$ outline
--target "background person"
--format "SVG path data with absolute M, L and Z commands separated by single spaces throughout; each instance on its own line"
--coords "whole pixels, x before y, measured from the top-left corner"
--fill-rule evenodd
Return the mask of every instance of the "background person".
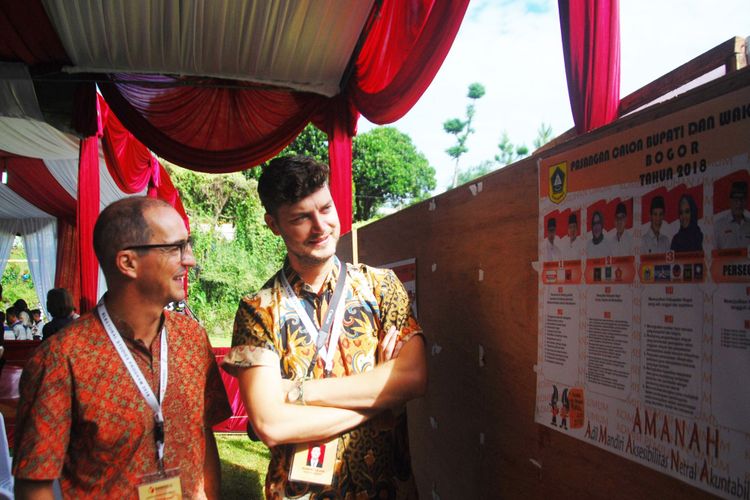
M 72 296 L 68 290 L 64 288 L 53 288 L 48 291 L 46 303 L 47 310 L 52 317 L 51 321 L 44 325 L 42 332 L 43 341 L 47 339 L 73 321 L 74 304 Z
M 555 244 L 556 234 L 556 219 L 552 217 L 547 220 L 547 237 L 545 240 L 543 248 L 543 259 L 546 261 L 556 261 L 561 259 L 562 253 L 559 247 Z
M 686 193 L 681 196 L 678 202 L 679 217 L 680 227 L 677 233 L 673 236 L 670 247 L 671 250 L 677 252 L 695 252 L 703 250 L 703 234 L 698 224 L 698 211 L 697 206 L 692 196 Z
M 602 213 L 599 211 L 594 211 L 591 220 L 591 227 L 592 237 L 587 243 L 587 258 L 598 258 L 610 255 L 609 247 L 604 237 L 604 219 Z
M 715 225 L 715 242 L 717 249 L 738 248 L 745 248 L 750 246 L 750 214 L 746 211 L 748 186 L 747 182 L 741 181 L 736 181 L 731 184 L 729 204 L 730 204 L 730 213 L 717 221 Z
M 642 254 L 655 253 L 659 254 L 668 252 L 670 248 L 670 239 L 665 235 L 660 233 L 663 223 L 665 208 L 664 198 L 661 196 L 655 196 L 651 199 L 650 206 L 650 224 L 648 230 L 642 239 Z
M 30 311 L 31 317 L 31 335 L 33 340 L 42 340 L 42 331 L 44 324 L 44 322 L 41 317 L 41 309 L 34 309 Z
M 567 260 L 580 260 L 583 253 L 583 239 L 578 236 L 579 229 L 577 214 L 573 213 L 568 216 L 567 227 L 568 241 L 561 244 L 562 257 Z
M 12 306 L 6 310 L 6 322 L 13 333 L 13 340 L 31 340 L 30 332 L 24 325 L 15 306 Z
M 617 204 L 615 211 L 615 233 L 610 241 L 610 246 L 613 256 L 624 256 L 633 255 L 632 242 L 632 237 L 629 231 L 626 230 L 627 220 L 628 217 L 626 205 L 621 202 Z

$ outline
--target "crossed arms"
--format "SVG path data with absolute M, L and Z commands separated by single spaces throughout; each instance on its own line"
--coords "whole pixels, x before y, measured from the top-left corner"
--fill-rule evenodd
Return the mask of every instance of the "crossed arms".
M 290 381 L 282 379 L 278 367 L 256 366 L 244 369 L 238 373 L 241 394 L 253 428 L 263 442 L 269 446 L 318 440 L 343 432 L 356 426 L 386 409 L 396 407 L 424 394 L 427 386 L 427 375 L 424 340 L 421 335 L 415 335 L 401 346 L 395 328 L 391 328 L 379 344 L 380 358 L 387 360 L 369 371 L 345 377 L 304 381 L 304 406 L 287 402 L 287 393 L 292 386 Z

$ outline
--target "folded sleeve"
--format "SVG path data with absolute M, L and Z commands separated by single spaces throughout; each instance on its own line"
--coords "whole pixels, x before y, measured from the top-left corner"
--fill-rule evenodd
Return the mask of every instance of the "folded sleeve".
M 264 290 L 255 295 L 243 298 L 240 302 L 235 318 L 233 331 L 232 346 L 222 362 L 222 368 L 235 377 L 242 368 L 246 368 L 254 366 L 279 366 L 280 357 L 277 341 L 273 333 L 276 328 L 273 311 L 275 306 L 270 299 L 271 290 Z

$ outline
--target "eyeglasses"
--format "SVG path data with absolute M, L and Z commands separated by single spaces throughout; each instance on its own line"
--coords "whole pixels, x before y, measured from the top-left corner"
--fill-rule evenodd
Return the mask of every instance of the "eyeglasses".
M 134 245 L 123 248 L 123 250 L 146 250 L 162 248 L 163 249 L 168 249 L 172 251 L 179 250 L 180 255 L 180 259 L 183 259 L 185 254 L 188 249 L 192 252 L 193 238 L 191 235 L 188 239 L 172 243 L 156 244 Z

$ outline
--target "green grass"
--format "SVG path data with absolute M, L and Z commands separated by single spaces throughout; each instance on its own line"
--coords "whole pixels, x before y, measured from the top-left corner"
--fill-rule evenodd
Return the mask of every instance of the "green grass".
M 237 499 L 260 500 L 264 498 L 263 492 L 267 468 L 270 460 L 270 453 L 268 449 L 263 443 L 250 441 L 248 437 L 244 434 L 217 433 L 216 438 L 221 465 L 222 480 L 221 489 L 221 498 L 227 500 Z
M 209 339 L 212 347 L 231 347 L 231 341 L 232 339 L 231 334 L 227 335 L 223 334 L 221 335 L 217 335 L 209 333 Z

